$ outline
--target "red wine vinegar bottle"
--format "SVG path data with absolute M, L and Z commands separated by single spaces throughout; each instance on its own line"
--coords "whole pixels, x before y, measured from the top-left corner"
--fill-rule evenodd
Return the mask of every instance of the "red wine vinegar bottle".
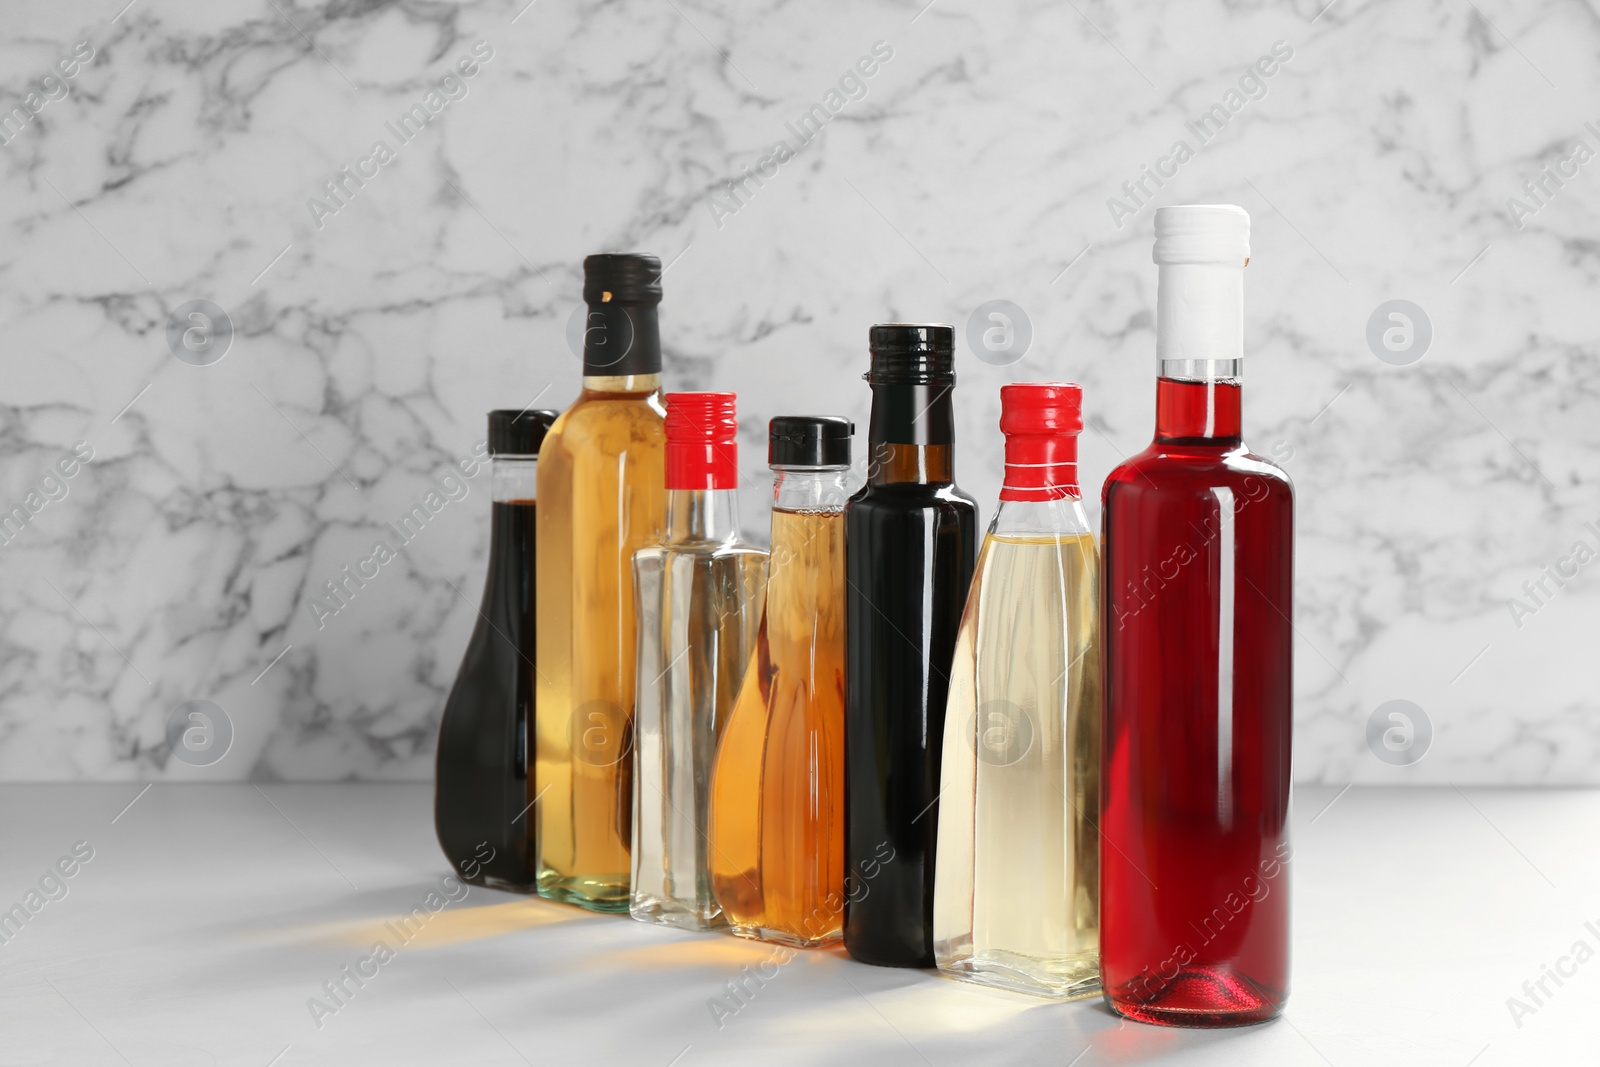
M 536 456 L 557 412 L 504 410 L 490 412 L 488 444 L 491 468 L 492 521 L 489 559 L 482 605 L 458 674 L 442 715 L 436 757 L 435 821 L 439 843 L 460 877 L 471 883 L 528 892 L 535 891 L 537 871 L 536 823 L 529 809 L 536 797 L 534 776 L 529 773 L 530 719 L 533 703 L 535 632 L 534 593 Z
M 1199 205 L 1158 209 L 1154 258 L 1158 266 L 1156 430 L 1152 445 L 1112 471 L 1103 489 L 1104 657 L 1101 888 L 1101 964 L 1104 995 L 1111 1009 L 1130 1019 L 1175 1026 L 1220 1027 L 1260 1022 L 1280 1014 L 1288 993 L 1289 892 L 1287 820 L 1290 790 L 1293 490 L 1285 473 L 1247 449 L 1241 435 L 1242 275 L 1249 256 L 1249 218 L 1239 207 Z
M 843 941 L 850 955 L 864 963 L 933 968 L 934 863 L 939 821 L 937 803 L 951 662 L 976 555 L 978 507 L 955 485 L 953 473 L 953 328 L 942 325 L 887 324 L 871 327 L 869 383 L 872 389 L 867 483 L 846 506 L 845 904 Z

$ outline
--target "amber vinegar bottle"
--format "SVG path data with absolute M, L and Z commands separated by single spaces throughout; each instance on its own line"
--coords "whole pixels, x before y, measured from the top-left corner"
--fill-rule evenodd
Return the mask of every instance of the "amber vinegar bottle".
M 442 715 L 436 757 L 435 822 L 440 844 L 459 876 L 471 883 L 528 892 L 534 888 L 537 874 L 537 826 L 529 810 L 537 794 L 535 777 L 528 773 L 533 692 L 536 617 L 534 592 L 536 455 L 557 413 L 543 410 L 490 412 L 487 444 L 491 460 L 492 527 L 488 569 L 478 619 Z
M 844 686 L 845 632 L 844 509 L 850 490 L 851 422 L 839 417 L 780 416 L 769 423 L 769 464 L 774 474 L 771 560 L 755 653 L 719 745 L 712 783 L 711 833 L 713 886 L 727 923 L 737 935 L 802 947 L 832 944 L 841 938 L 845 897 L 844 848 Z
M 536 776 L 543 794 L 536 808 L 540 833 L 539 894 L 598 911 L 627 912 L 629 904 L 633 799 L 632 726 L 635 690 L 635 625 L 631 562 L 637 549 L 660 541 L 664 520 L 664 415 L 657 309 L 661 296 L 659 260 L 649 255 L 592 255 L 585 260 L 584 298 L 588 305 L 582 393 L 553 426 L 542 447 L 539 474 L 537 583 L 538 639 Z
M 872 403 L 867 485 L 852 497 L 846 509 L 847 635 L 846 732 L 846 869 L 845 946 L 854 959 L 878 965 L 934 967 L 933 930 L 934 879 L 941 761 L 950 665 L 976 555 L 978 507 L 953 481 L 954 329 L 945 325 L 889 324 L 874 326 L 870 334 Z

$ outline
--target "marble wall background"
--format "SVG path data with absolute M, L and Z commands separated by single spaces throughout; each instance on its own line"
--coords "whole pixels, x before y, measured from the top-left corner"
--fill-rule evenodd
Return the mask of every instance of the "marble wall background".
M 1034 338 L 1019 362 L 990 366 L 964 351 L 957 400 L 961 480 L 992 513 L 999 476 L 998 385 L 1061 376 L 1084 383 L 1092 419 L 1083 441 L 1086 486 L 1149 439 L 1153 400 L 1151 209 L 1121 191 L 1149 166 L 1177 171 L 1150 200 L 1241 203 L 1255 220 L 1247 293 L 1247 433 L 1258 451 L 1281 457 L 1299 489 L 1296 774 L 1305 781 L 1600 782 L 1595 612 L 1600 605 L 1600 415 L 1595 304 L 1600 222 L 1600 152 L 1600 7 L 1576 0 L 1053 3 L 572 0 L 32 3 L 7 4 L 0 44 L 0 353 L 0 508 L 24 508 L 0 546 L 0 779 L 426 779 L 439 707 L 473 622 L 487 543 L 487 476 L 479 476 L 338 616 L 317 620 L 311 598 L 479 441 L 488 408 L 569 402 L 580 371 L 564 340 L 587 251 L 641 249 L 670 261 L 662 319 L 672 385 L 737 389 L 745 422 L 746 524 L 764 531 L 763 423 L 780 410 L 866 415 L 863 338 L 874 320 L 966 321 L 982 302 L 1006 298 L 1026 310 Z M 226 757 L 202 769 L 171 759 L 165 724 L 175 707 L 198 698 L 222 707 L 235 732 Z M 169 351 L 168 321 L 193 299 L 219 304 L 235 329 L 225 359 L 195 367 Z M 1422 761 L 1393 767 L 1368 747 L 1368 718 L 1396 698 L 1422 708 L 1433 734 Z M 1391 366 L 1368 346 L 1368 318 L 1394 298 L 1423 308 L 1432 336 L 1421 361 Z M 725 188 L 782 142 L 796 152 L 732 209 Z M 836 88 L 839 112 L 804 146 L 787 127 Z M 371 175 L 339 205 L 323 189 L 346 165 Z M 1186 125 L 1216 105 L 1230 120 L 1203 143 Z M 389 128 L 417 104 L 431 120 L 404 142 Z M 1271 78 L 1240 80 L 1281 41 Z M 877 48 L 872 77 L 846 77 Z

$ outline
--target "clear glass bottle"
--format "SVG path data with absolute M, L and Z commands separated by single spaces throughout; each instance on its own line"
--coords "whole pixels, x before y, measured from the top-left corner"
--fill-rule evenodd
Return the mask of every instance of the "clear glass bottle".
M 934 949 L 939 969 L 957 978 L 1054 998 L 1073 999 L 1098 993 L 1098 799 L 1100 758 L 1099 569 L 1095 539 L 1082 505 L 1076 474 L 1077 435 L 1081 430 L 1081 389 L 1075 384 L 1027 384 L 1002 386 L 1001 428 L 1006 435 L 1006 473 L 998 510 L 984 541 L 966 604 L 951 670 L 942 762 L 934 920 Z
M 711 823 L 713 889 L 734 934 L 799 947 L 813 947 L 837 942 L 841 937 L 844 901 L 844 669 L 845 643 L 844 508 L 851 491 L 849 468 L 852 423 L 839 417 L 781 416 L 769 422 L 769 465 L 775 474 L 769 573 L 756 650 L 718 748 L 713 780 Z
M 631 748 L 635 669 L 632 556 L 640 547 L 659 541 L 664 520 L 664 413 L 660 391 L 661 354 L 656 309 L 661 297 L 659 261 L 651 255 L 592 255 L 585 260 L 584 296 L 588 306 L 582 394 L 552 427 L 541 450 L 538 480 L 537 610 L 539 619 L 536 664 L 537 781 L 543 794 L 538 805 L 541 895 L 597 911 L 619 912 L 628 910 L 633 793 Z
M 1284 472 L 1248 450 L 1241 436 L 1243 270 L 1249 258 L 1249 217 L 1231 204 L 1158 208 L 1155 219 L 1158 280 L 1156 426 L 1152 445 L 1113 470 L 1103 488 L 1105 748 L 1102 799 L 1102 974 L 1106 1002 L 1120 1015 L 1149 1023 L 1204 1027 L 1247 1025 L 1281 1013 L 1289 982 L 1288 823 L 1292 718 L 1293 490 Z
M 535 888 L 537 873 L 537 825 L 530 810 L 536 795 L 534 775 L 529 775 L 530 720 L 532 711 L 536 622 L 534 588 L 537 453 L 557 413 L 544 410 L 490 412 L 487 443 L 491 469 L 491 538 L 482 607 L 442 715 L 436 754 L 435 823 L 440 845 L 464 881 L 527 893 Z
M 635 777 L 630 913 L 638 920 L 690 929 L 710 929 L 725 924 L 712 888 L 708 829 L 712 771 L 717 745 L 754 650 L 767 572 L 768 552 L 741 541 L 737 510 L 737 453 L 734 393 L 676 393 L 667 395 L 666 531 L 662 543 L 639 550 L 633 560 L 638 634 Z
M 954 330 L 945 324 L 878 324 L 870 332 L 872 401 L 867 484 L 847 503 L 846 870 L 854 880 L 845 908 L 844 946 L 855 960 L 882 966 L 933 967 L 933 949 L 933 903 L 941 761 L 950 664 L 975 561 L 978 530 L 978 505 L 954 483 Z

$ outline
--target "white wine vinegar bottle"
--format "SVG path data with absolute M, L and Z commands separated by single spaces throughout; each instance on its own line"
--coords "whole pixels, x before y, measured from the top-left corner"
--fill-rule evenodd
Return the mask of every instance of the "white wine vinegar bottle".
M 672 393 L 665 398 L 667 527 L 661 544 L 640 549 L 634 558 L 637 635 L 634 802 L 630 913 L 641 921 L 700 930 L 727 925 L 712 888 L 709 824 L 712 773 L 717 748 L 756 645 L 767 576 L 768 551 L 741 540 L 737 509 L 737 460 L 735 398 L 733 393 Z
M 938 968 L 953 977 L 1049 997 L 1073 999 L 1098 993 L 1098 801 L 1100 750 L 1098 550 L 1080 499 L 1076 470 L 1077 435 L 1081 430 L 1081 388 L 1075 384 L 1004 385 L 1000 426 L 1006 437 L 1006 468 L 998 512 L 987 532 L 967 599 L 952 665 L 942 759 L 934 917 L 934 948 Z

